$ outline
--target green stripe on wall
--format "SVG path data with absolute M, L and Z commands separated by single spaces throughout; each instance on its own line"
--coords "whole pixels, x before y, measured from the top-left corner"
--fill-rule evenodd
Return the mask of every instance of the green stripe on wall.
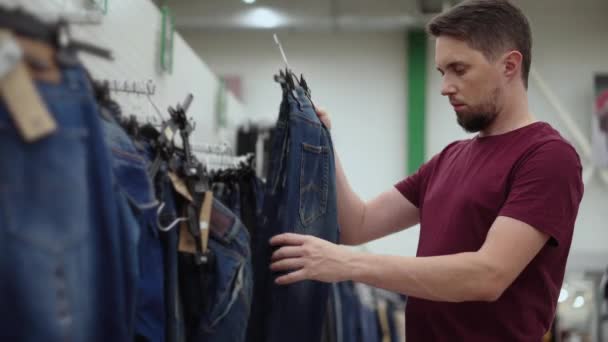
M 422 30 L 414 30 L 407 33 L 408 92 L 408 165 L 407 163 L 408 174 L 414 173 L 422 164 L 425 160 L 425 144 L 426 84 L 426 74 L 427 52 L 426 46 L 427 38 L 426 33 Z

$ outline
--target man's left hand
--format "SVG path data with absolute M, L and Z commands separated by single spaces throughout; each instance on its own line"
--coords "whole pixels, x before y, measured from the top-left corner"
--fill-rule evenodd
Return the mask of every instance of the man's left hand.
M 271 270 L 275 272 L 291 272 L 276 279 L 276 284 L 285 285 L 305 280 L 314 280 L 324 282 L 338 282 L 348 280 L 352 271 L 348 265 L 355 253 L 346 247 L 337 245 L 321 239 L 312 236 L 289 233 L 275 236 L 270 241 L 271 245 L 280 247 L 272 256 Z

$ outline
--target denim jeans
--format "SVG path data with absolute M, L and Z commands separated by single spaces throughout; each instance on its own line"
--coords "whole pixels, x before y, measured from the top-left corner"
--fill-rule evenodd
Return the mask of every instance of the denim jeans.
M 337 242 L 339 233 L 337 218 L 337 210 L 335 180 L 335 165 L 332 142 L 328 131 L 318 119 L 308 96 L 302 88 L 298 87 L 294 92 L 284 92 L 279 118 L 273 138 L 269 172 L 265 192 L 263 221 L 256 248 L 256 275 L 253 316 L 250 322 L 249 340 L 266 342 L 293 341 L 320 341 L 321 334 L 330 285 L 312 281 L 306 281 L 286 286 L 277 286 L 274 282 L 274 275 L 268 271 L 272 252 L 267 241 L 274 235 L 290 232 L 316 236 L 332 242 Z
M 356 296 L 354 290 L 354 284 L 351 282 L 342 282 L 337 284 L 336 285 L 341 305 L 341 332 L 342 340 L 338 340 L 341 342 L 353 342 L 357 341 L 357 332 L 360 326 L 359 321 L 359 313 L 362 309 L 359 299 Z
M 359 312 L 359 324 L 360 328 L 358 332 L 358 341 L 373 342 L 380 341 L 381 332 L 379 328 L 380 325 L 376 309 L 375 299 L 370 288 L 368 286 L 361 284 L 355 284 L 354 286 L 356 295 L 359 299 L 360 308 Z
M 112 172 L 110 156 L 104 141 L 98 109 L 85 71 L 79 64 L 62 66 L 61 83 L 36 82 L 38 91 L 58 125 L 58 129 L 51 135 L 33 143 L 25 143 L 18 134 L 4 103 L 0 103 L 0 179 L 0 276 L 0 341 L 128 341 L 132 339 L 130 323 L 134 297 L 133 291 L 135 278 L 133 232 L 120 225 L 125 222 L 120 216 L 120 201 L 112 185 Z
M 211 270 L 207 276 L 208 288 L 207 304 L 197 332 L 193 341 L 208 342 L 241 342 L 245 340 L 250 309 L 253 284 L 249 234 L 236 215 L 216 199 L 213 204 L 210 226 L 209 248 L 214 255 Z
M 165 321 L 166 325 L 165 342 L 178 342 L 185 341 L 185 333 L 184 320 L 180 301 L 178 267 L 178 227 L 167 232 L 160 232 L 161 240 L 163 244 L 164 272 Z M 156 188 L 159 200 L 164 204 L 163 212 L 164 216 L 160 223 L 167 226 L 177 218 L 177 210 L 176 195 L 165 167 L 162 166 L 155 179 Z
M 102 121 L 106 143 L 111 151 L 115 188 L 118 197 L 125 197 L 121 211 L 121 216 L 125 223 L 123 227 L 128 231 L 134 232 L 140 237 L 137 244 L 138 262 L 134 266 L 138 271 L 136 303 L 134 329 L 135 335 L 143 337 L 150 342 L 162 342 L 165 335 L 165 312 L 163 290 L 163 259 L 161 243 L 156 225 L 156 208 L 159 204 L 156 200 L 152 181 L 149 176 L 147 170 L 148 162 L 145 157 L 145 151 L 137 149 L 131 139 L 120 126 L 113 120 L 113 116 L 106 115 Z M 102 111 L 116 108 L 111 106 L 102 107 Z

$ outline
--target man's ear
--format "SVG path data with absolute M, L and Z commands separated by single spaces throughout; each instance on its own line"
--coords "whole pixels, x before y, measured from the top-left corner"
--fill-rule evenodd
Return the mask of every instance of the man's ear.
M 502 58 L 503 72 L 507 78 L 512 79 L 515 77 L 519 77 L 521 73 L 522 62 L 523 60 L 523 55 L 518 51 L 515 50 L 507 52 Z

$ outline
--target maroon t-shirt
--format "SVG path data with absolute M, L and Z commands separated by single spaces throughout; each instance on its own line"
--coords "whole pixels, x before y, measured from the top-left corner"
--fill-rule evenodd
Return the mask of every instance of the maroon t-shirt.
M 583 191 L 580 160 L 574 148 L 546 123 L 538 122 L 504 134 L 459 141 L 451 144 L 425 164 L 414 174 L 397 184 L 396 188 L 420 210 L 421 228 L 417 256 L 433 256 L 475 251 L 480 249 L 492 224 L 498 216 L 507 216 L 524 222 L 549 235 L 551 239 L 496 302 L 467 302 L 459 303 L 437 302 L 410 297 L 406 306 L 407 342 L 450 341 L 539 341 L 549 329 L 554 316 L 573 234 L 573 229 Z

